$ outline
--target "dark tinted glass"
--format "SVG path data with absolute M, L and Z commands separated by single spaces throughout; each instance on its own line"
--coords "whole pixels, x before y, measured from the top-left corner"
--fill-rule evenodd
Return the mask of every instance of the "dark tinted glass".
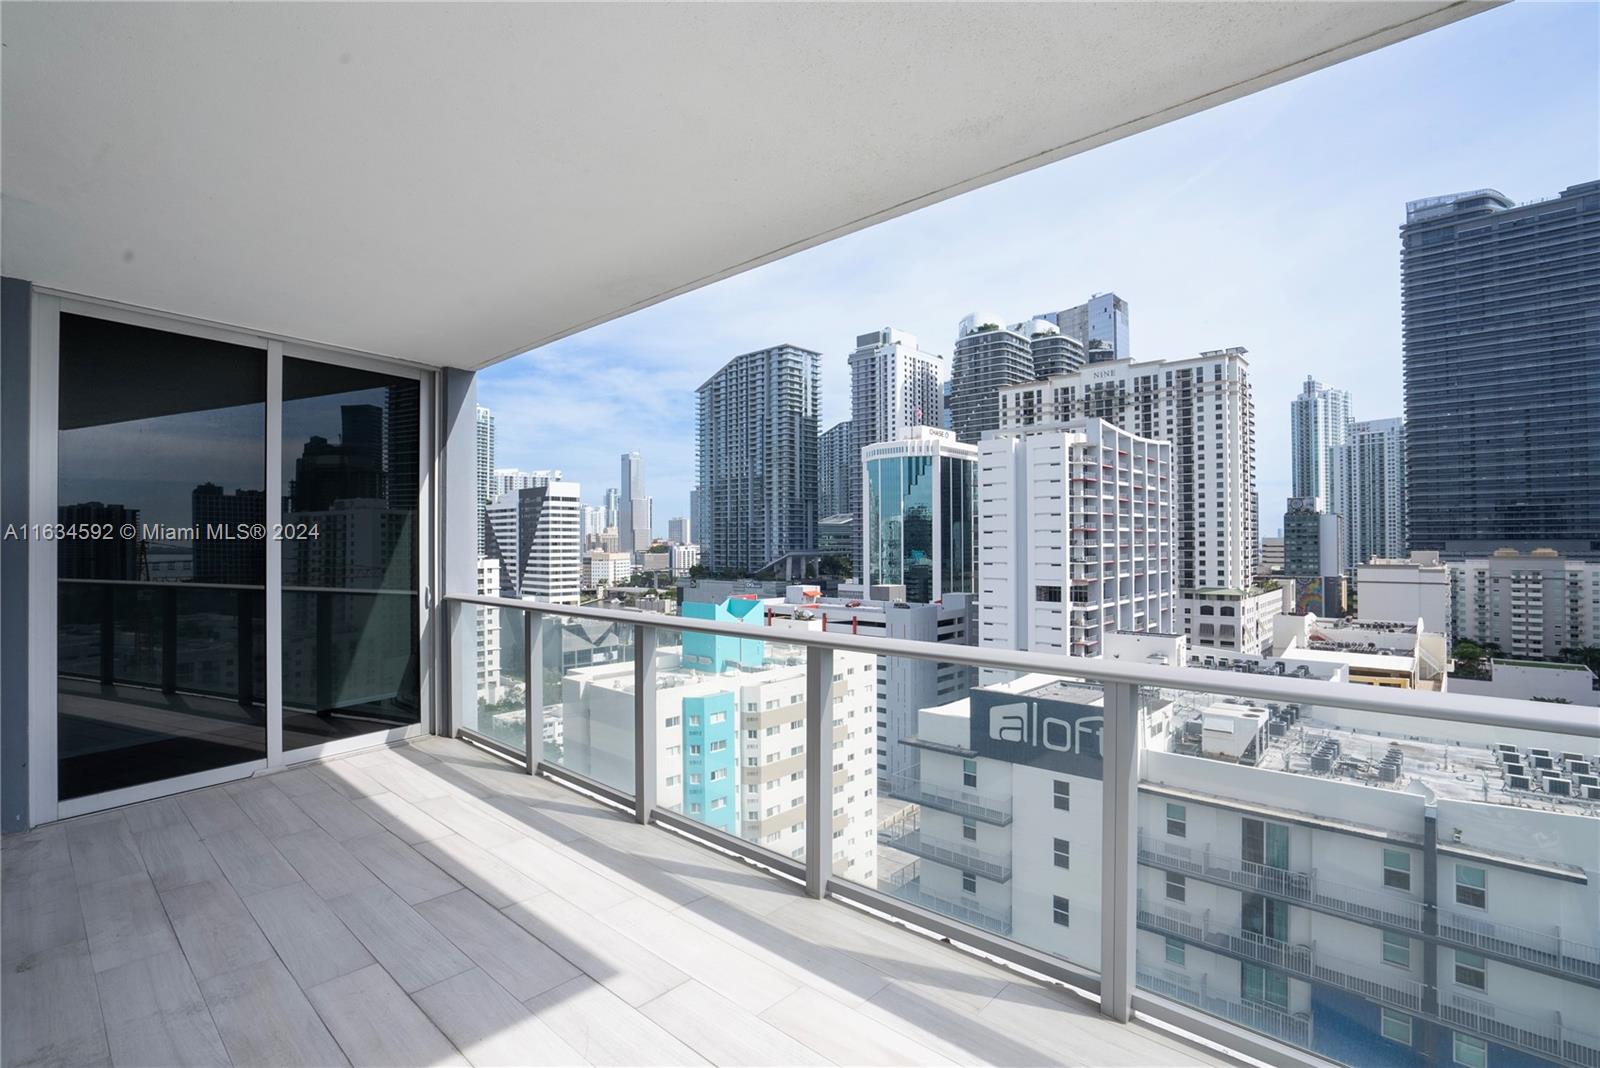
M 418 663 L 418 597 L 419 385 L 416 380 L 292 358 L 284 359 L 283 470 L 285 537 L 281 544 L 283 568 L 284 749 L 289 750 L 339 738 L 416 723 L 420 718 Z
M 64 313 L 60 319 L 58 504 L 65 535 L 58 544 L 58 796 L 68 799 L 260 759 L 265 756 L 265 542 L 252 527 L 265 519 L 266 351 Z

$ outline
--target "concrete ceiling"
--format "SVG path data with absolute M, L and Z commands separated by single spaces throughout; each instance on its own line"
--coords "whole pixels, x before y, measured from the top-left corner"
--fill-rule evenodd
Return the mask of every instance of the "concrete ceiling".
M 1490 6 L 1439 1 L 1290 3 L 914 4 L 3 4 L 3 273 L 35 284 L 431 365 L 478 367 L 864 226 L 1405 38 Z

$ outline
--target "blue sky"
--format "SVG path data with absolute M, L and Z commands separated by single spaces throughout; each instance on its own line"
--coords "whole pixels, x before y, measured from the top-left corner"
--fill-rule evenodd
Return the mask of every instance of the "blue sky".
M 642 452 L 659 534 L 670 516 L 685 514 L 693 477 L 693 389 L 732 356 L 787 341 L 823 352 L 823 429 L 848 416 L 848 356 L 855 335 L 887 325 L 917 333 L 924 347 L 949 356 L 958 320 L 970 311 L 990 311 L 1010 321 L 1079 303 L 1093 292 L 1115 291 L 1129 302 L 1133 358 L 1181 357 L 1238 344 L 1249 349 L 1257 419 L 1257 468 L 1264 533 L 1276 531 L 1288 489 L 1288 404 L 1307 374 L 1352 391 L 1357 419 L 1402 415 L 1398 228 L 1406 200 L 1488 186 L 1524 202 L 1600 176 L 1600 4 L 1515 3 L 1232 103 L 973 192 L 696 291 L 502 363 L 479 376 L 479 401 L 496 410 L 499 465 L 561 469 L 593 504 L 618 481 L 620 452 Z

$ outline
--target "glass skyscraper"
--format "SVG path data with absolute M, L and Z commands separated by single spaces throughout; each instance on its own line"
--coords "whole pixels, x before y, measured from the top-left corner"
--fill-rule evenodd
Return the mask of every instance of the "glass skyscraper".
M 904 585 L 908 603 L 931 603 L 950 593 L 972 593 L 975 588 L 976 552 L 977 448 L 957 442 L 950 431 L 921 426 L 910 428 L 900 440 L 868 446 L 863 452 L 867 497 L 864 506 L 865 580 L 870 585 Z
M 1583 551 L 1600 549 L 1600 212 L 1600 180 L 1568 187 L 1560 196 L 1520 206 L 1491 189 L 1411 201 L 1401 231 L 1408 511 L 1411 549 L 1450 551 L 1450 542 L 1558 543 Z

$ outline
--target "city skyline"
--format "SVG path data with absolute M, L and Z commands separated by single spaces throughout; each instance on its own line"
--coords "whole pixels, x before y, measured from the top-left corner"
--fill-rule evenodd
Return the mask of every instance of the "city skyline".
M 490 368 L 480 381 L 480 400 L 498 412 L 501 462 L 565 469 L 595 504 L 614 479 L 618 449 L 639 449 L 650 466 L 658 512 L 685 515 L 694 478 L 693 390 L 734 355 L 787 342 L 822 351 L 822 428 L 849 417 L 849 354 L 857 335 L 886 325 L 912 333 L 948 361 L 961 316 L 992 306 L 1027 316 L 1113 290 L 1129 302 L 1135 360 L 1182 358 L 1235 344 L 1248 348 L 1259 416 L 1259 498 L 1278 503 L 1290 495 L 1289 451 L 1288 403 L 1308 373 L 1352 392 L 1357 421 L 1402 415 L 1398 234 L 1408 200 L 1491 185 L 1521 203 L 1595 177 L 1600 105 L 1563 89 L 1562 70 L 1593 69 L 1600 60 L 1596 8 L 1513 4 L 1414 40 L 957 198 L 695 291 Z M 1449 127 L 1460 133 L 1437 144 L 1418 140 L 1418 130 Z M 624 436 L 592 434 L 595 426 L 622 427 Z

